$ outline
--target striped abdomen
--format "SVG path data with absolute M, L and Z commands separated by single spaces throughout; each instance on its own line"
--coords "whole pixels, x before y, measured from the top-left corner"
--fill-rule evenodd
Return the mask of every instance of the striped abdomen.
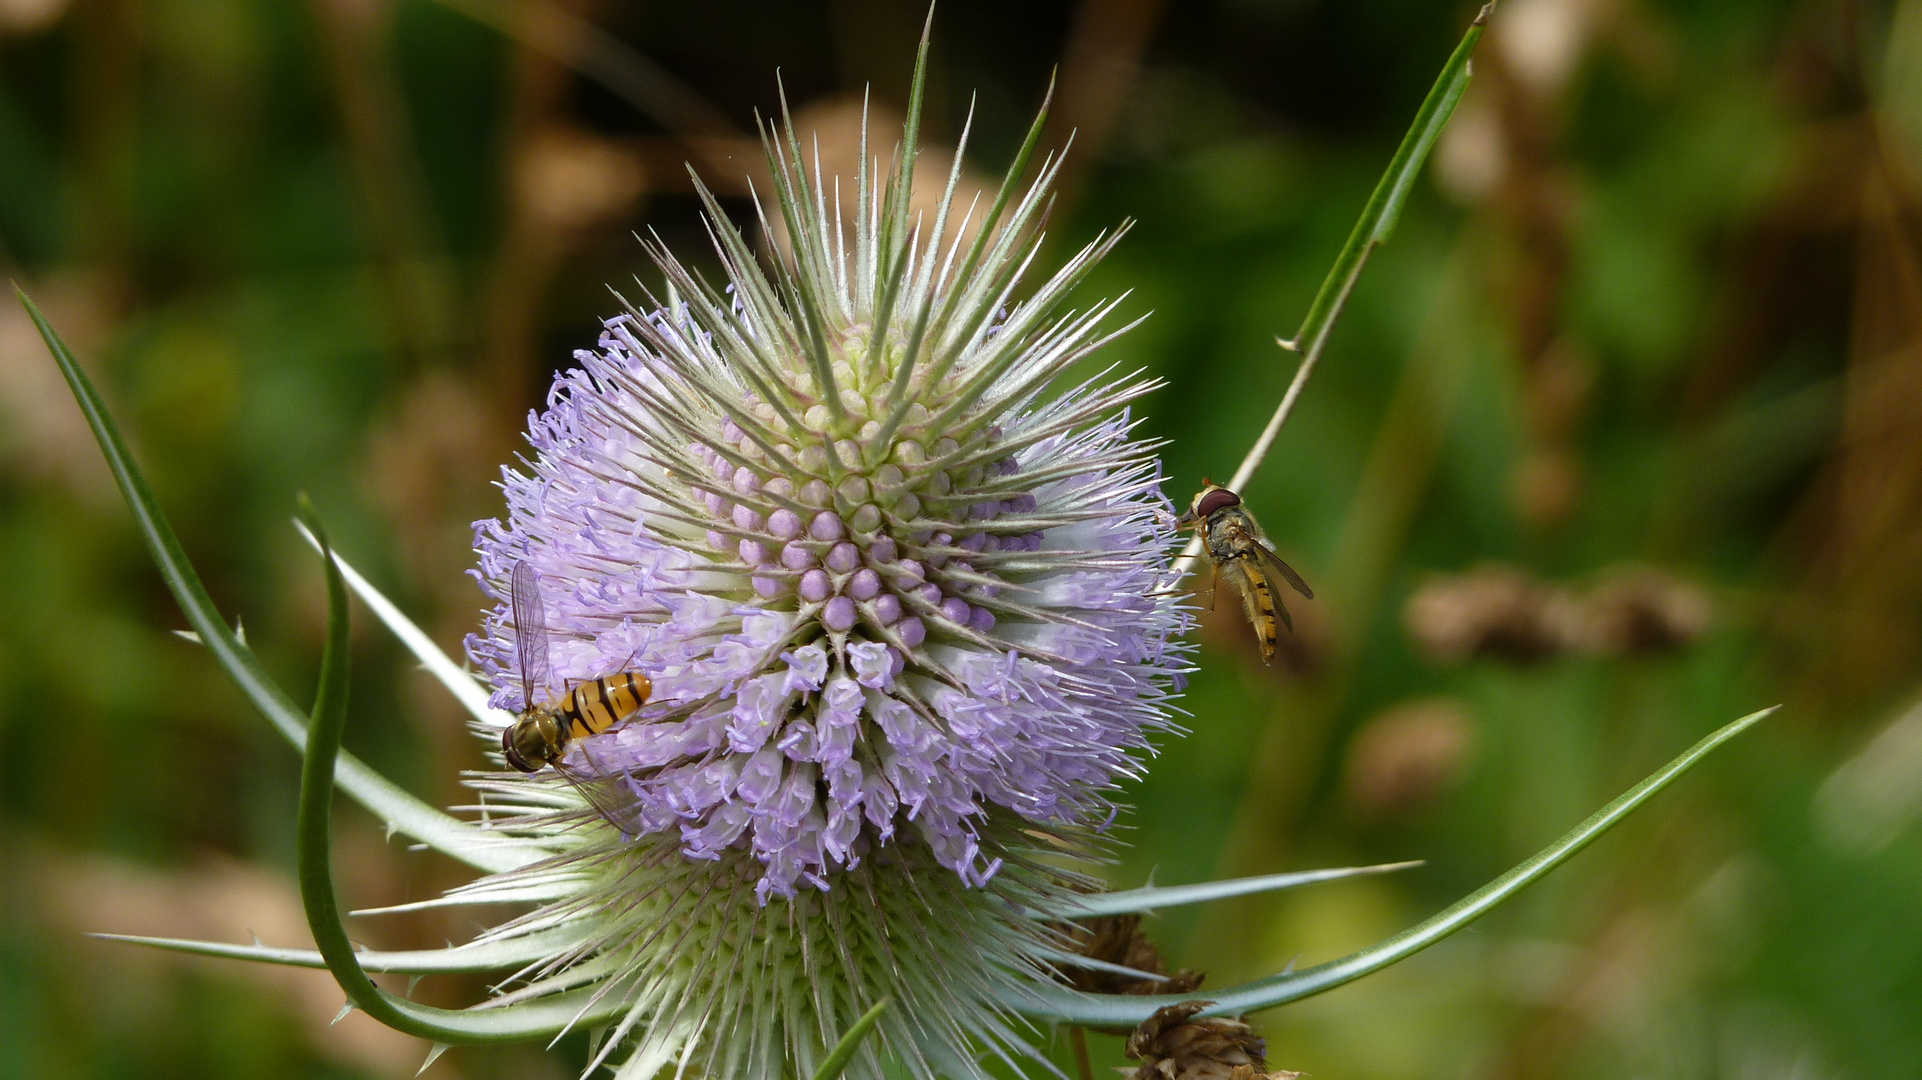
M 622 672 L 582 683 L 571 690 L 555 706 L 568 721 L 568 739 L 576 739 L 601 733 L 637 710 L 648 701 L 651 691 L 651 680 L 640 672 Z
M 1264 663 L 1271 663 L 1278 639 L 1278 622 L 1289 618 L 1286 609 L 1279 604 L 1272 583 L 1263 572 L 1259 562 L 1248 556 L 1238 556 L 1219 564 L 1219 574 L 1226 579 L 1242 601 L 1245 614 L 1258 637 Z

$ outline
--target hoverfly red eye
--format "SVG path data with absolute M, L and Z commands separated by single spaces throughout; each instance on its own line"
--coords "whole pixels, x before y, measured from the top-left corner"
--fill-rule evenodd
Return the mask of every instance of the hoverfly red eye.
M 1241 499 L 1236 493 L 1225 488 L 1217 487 L 1207 490 L 1197 502 L 1195 509 L 1196 516 L 1204 519 L 1224 509 L 1240 505 Z

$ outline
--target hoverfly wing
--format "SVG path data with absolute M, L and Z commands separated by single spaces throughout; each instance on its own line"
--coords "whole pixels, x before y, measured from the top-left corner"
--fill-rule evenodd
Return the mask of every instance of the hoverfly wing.
M 1292 623 L 1285 609 L 1278 604 L 1268 577 L 1259 565 L 1250 566 L 1247 559 L 1223 559 L 1219 566 L 1219 578 L 1229 584 L 1241 599 L 1245 614 L 1256 633 L 1265 663 L 1271 663 L 1278 635 L 1277 618 L 1292 630 Z
M 1265 573 L 1277 575 L 1306 599 L 1313 599 L 1314 595 L 1310 587 L 1298 573 L 1264 544 L 1258 542 L 1255 546 L 1256 553 L 1255 557 Z
M 554 764 L 554 769 L 584 801 L 602 818 L 628 837 L 637 836 L 643 832 L 638 801 L 623 789 L 621 777 L 599 773 L 590 763 L 583 764 L 561 761 Z
M 529 561 L 523 560 L 515 565 L 511 577 L 511 606 L 517 641 L 517 655 L 524 695 L 523 709 L 534 709 L 542 699 L 537 693 L 544 695 L 549 678 L 549 637 L 538 578 Z

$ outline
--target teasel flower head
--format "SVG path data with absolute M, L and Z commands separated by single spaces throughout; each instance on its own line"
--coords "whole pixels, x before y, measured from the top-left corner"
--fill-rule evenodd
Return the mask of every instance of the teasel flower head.
M 676 1057 L 715 1075 L 771 1075 L 823 1045 L 883 995 L 894 1000 L 880 1040 L 917 1074 L 978 1075 L 971 1046 L 1010 1044 L 996 981 L 1043 976 L 1049 950 L 1067 944 L 1066 922 L 1047 917 L 1081 883 L 1061 867 L 1114 819 L 1116 782 L 1135 774 L 1186 667 L 1186 615 L 1169 588 L 1173 520 L 1153 446 L 1131 438 L 1128 403 L 1156 384 L 1102 373 L 1067 386 L 1062 377 L 1112 337 L 1114 301 L 1065 312 L 1062 301 L 1120 234 L 1101 235 L 1040 284 L 1029 284 L 1055 159 L 1023 191 L 1019 177 L 1040 123 L 992 204 L 956 205 L 961 153 L 930 216 L 911 210 L 916 126 L 911 118 L 885 180 L 865 143 L 855 177 L 825 178 L 786 118 L 763 132 L 775 183 L 761 225 L 778 213 L 786 246 L 760 255 L 701 187 L 726 284 L 716 287 L 655 241 L 646 246 L 666 285 L 616 314 L 530 422 L 531 459 L 505 476 L 506 516 L 477 524 L 478 577 L 497 605 L 467 649 L 507 712 L 527 708 L 516 649 L 523 632 L 548 636 L 552 677 L 533 697 L 622 671 L 649 677 L 652 698 L 623 723 L 570 744 L 565 774 L 589 777 L 600 819 L 585 812 L 553 772 L 484 778 L 498 827 L 554 847 L 555 859 L 523 873 L 569 882 L 566 894 L 501 933 L 585 927 L 572 950 L 541 965 L 520 998 L 596 981 L 634 1002 L 618 1027 L 641 1037 L 638 1059 Z M 516 626 L 508 579 L 525 562 L 546 597 L 542 628 Z

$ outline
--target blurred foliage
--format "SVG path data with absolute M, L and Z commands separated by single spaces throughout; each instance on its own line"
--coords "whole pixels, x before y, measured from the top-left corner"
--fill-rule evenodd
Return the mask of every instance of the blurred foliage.
M 1271 669 L 1228 603 L 1204 619 L 1189 738 L 1169 741 L 1134 798 L 1117 884 L 1422 857 L 1423 869 L 1152 919 L 1163 953 L 1217 983 L 1342 953 L 1402 927 L 1502 871 L 1717 724 L 1779 699 L 1788 709 L 1483 926 L 1366 982 L 1261 1017 L 1273 1065 L 1338 1078 L 1908 1078 L 1922 1059 L 1922 685 L 1922 0 L 1506 0 L 1477 60 L 1477 78 L 1393 242 L 1376 255 L 1300 409 L 1246 496 L 1281 550 L 1318 588 Z M 451 647 L 476 619 L 466 546 L 525 415 L 642 262 L 630 231 L 654 228 L 685 255 L 705 247 L 683 160 L 744 213 L 753 113 L 776 103 L 775 69 L 805 120 L 829 132 L 871 80 L 878 108 L 898 107 L 923 9 L 889 0 L 673 5 L 564 0 L 0 0 L 0 269 L 32 290 L 100 379 L 213 591 L 291 687 L 310 687 L 324 609 L 316 567 L 287 525 L 296 489 L 314 493 L 344 549 Z M 85 941 L 84 929 L 304 942 L 290 876 L 295 762 L 187 642 L 49 360 L 18 310 L 0 324 L 0 1077 L 408 1076 L 426 1050 L 357 1016 L 328 1027 L 340 997 L 325 975 L 159 957 Z M 1077 131 L 1054 250 L 1128 216 L 1138 227 L 1088 288 L 1154 315 L 1107 354 L 1172 382 L 1141 410 L 1167 449 L 1171 497 L 1231 472 L 1293 371 L 1272 336 L 1291 331 L 1472 6 L 1452 0 L 1086 0 L 946 5 L 936 12 L 933 139 L 951 139 L 975 101 L 974 166 L 999 168 L 1059 63 L 1055 146 Z M 362 618 L 350 747 L 426 796 L 458 802 L 457 771 L 481 760 L 448 703 Z M 462 876 L 346 815 L 339 875 L 357 906 L 421 898 Z M 428 1076 L 571 1076 L 581 1045 L 559 1051 L 453 1051 Z M 371 944 L 430 946 L 472 931 L 458 911 L 364 921 Z M 418 992 L 439 1004 L 474 1000 L 479 982 L 436 978 Z M 1097 1066 L 1121 1065 L 1118 1039 L 1094 1037 Z

